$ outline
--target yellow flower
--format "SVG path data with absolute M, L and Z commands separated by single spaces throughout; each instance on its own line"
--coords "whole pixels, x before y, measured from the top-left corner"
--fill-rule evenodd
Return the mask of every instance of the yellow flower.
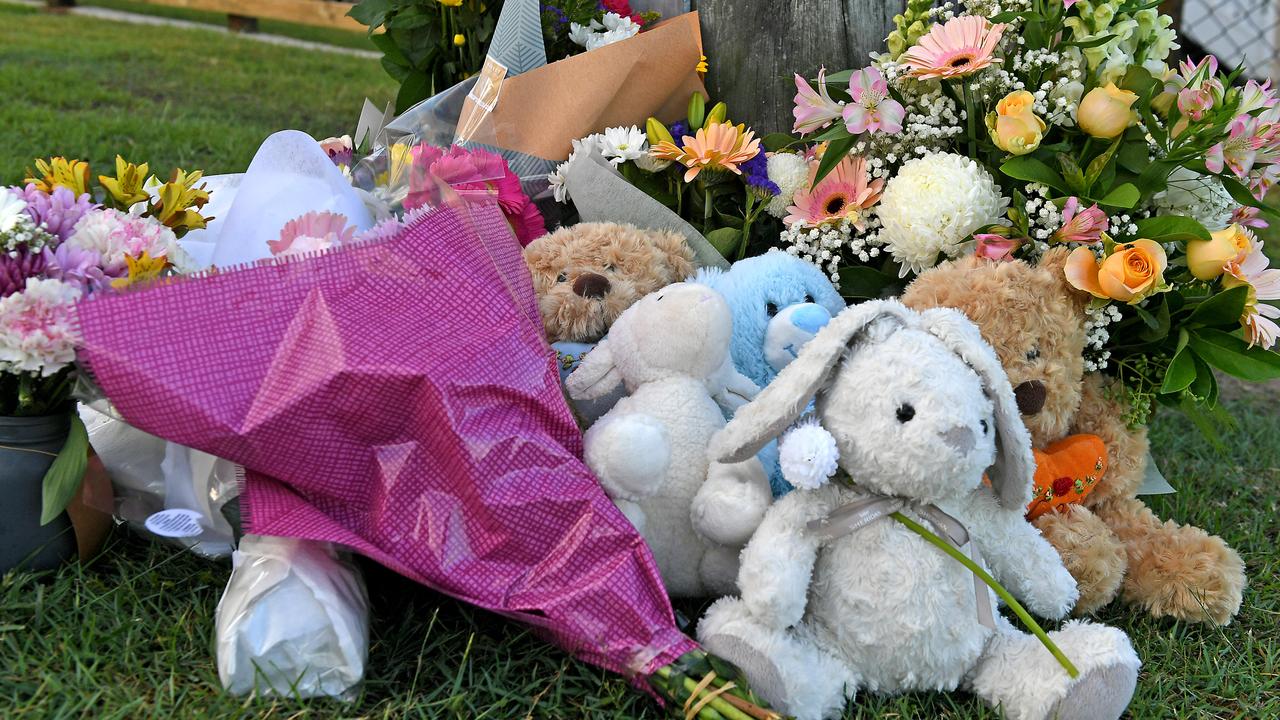
M 47 161 L 39 158 L 35 162 L 37 170 L 33 172 L 29 167 L 23 183 L 34 184 L 44 192 L 51 193 L 55 187 L 61 186 L 69 189 L 78 196 L 89 191 L 90 171 L 88 162 L 60 157 L 52 157 Z
M 704 55 L 700 55 L 700 59 L 697 64 L 695 69 L 697 73 L 705 75 L 708 71 L 708 58 Z
M 461 6 L 463 0 L 439 0 L 440 4 L 447 7 L 457 7 Z
M 1212 280 L 1222 275 L 1227 264 L 1238 260 L 1250 251 L 1253 237 L 1238 224 L 1233 224 L 1227 228 L 1211 233 L 1211 240 L 1192 240 L 1187 243 L 1187 263 L 1192 275 L 1201 280 Z
M 149 168 L 148 164 L 135 165 L 124 160 L 121 156 L 116 155 L 116 174 L 114 178 L 107 176 L 99 176 L 99 182 L 121 209 L 127 209 L 133 205 L 147 200 L 149 196 L 143 187 L 147 177 Z
M 1167 256 L 1162 246 L 1148 239 L 1140 239 L 1131 243 L 1117 246 L 1113 253 L 1098 263 L 1091 249 L 1087 247 L 1078 247 L 1069 255 L 1064 271 L 1067 279 L 1070 284 L 1099 298 L 1116 300 L 1130 304 L 1136 303 L 1164 287 L 1163 273 L 1167 266 Z
M 460 47 L 466 45 L 466 36 L 460 33 L 453 36 L 453 42 L 454 46 Z
M 1113 83 L 1109 83 L 1104 87 L 1096 87 L 1084 96 L 1077 111 L 1077 123 L 1082 130 L 1095 138 L 1110 139 L 1119 135 L 1135 122 L 1135 115 L 1131 108 L 1138 98 L 1135 93 L 1120 89 Z
M 995 112 L 989 113 L 986 117 L 986 123 L 993 141 L 1000 149 L 1015 155 L 1023 155 L 1033 151 L 1039 146 L 1046 128 L 1045 122 L 1033 113 L 1034 97 L 1031 93 L 1024 90 L 1010 93 L 997 104 Z
M 738 165 L 756 156 L 760 150 L 760 141 L 754 138 L 754 131 L 746 130 L 744 125 L 733 125 L 729 123 L 718 123 L 697 130 L 694 137 L 685 139 L 690 141 L 682 147 L 678 147 L 672 142 L 662 142 L 650 151 L 651 157 L 661 160 L 670 160 L 679 162 L 687 168 L 684 180 L 690 183 L 703 170 L 725 170 L 741 175 Z
M 113 289 L 119 290 L 153 281 L 160 277 L 169 264 L 167 258 L 163 256 L 152 258 L 147 251 L 144 251 L 139 259 L 129 255 L 125 256 L 128 272 L 127 276 L 112 280 L 111 285 Z
M 171 181 L 161 186 L 158 192 L 159 200 L 149 208 L 149 214 L 180 235 L 191 229 L 204 228 L 208 219 L 201 216 L 198 210 L 208 202 L 209 196 L 203 185 L 196 187 L 196 183 L 202 178 L 202 171 L 196 171 L 189 173 L 176 169 Z
M 663 142 L 674 144 L 674 139 L 665 125 L 660 121 L 653 117 L 649 117 L 646 121 L 646 134 L 650 145 L 655 146 Z

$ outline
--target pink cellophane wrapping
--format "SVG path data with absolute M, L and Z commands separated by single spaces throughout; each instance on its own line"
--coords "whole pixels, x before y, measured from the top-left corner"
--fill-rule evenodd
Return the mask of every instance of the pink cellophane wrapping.
M 78 311 L 84 343 L 80 358 L 126 420 L 140 429 L 239 463 L 247 469 L 243 503 L 251 533 L 338 542 L 443 593 L 534 625 L 580 658 L 628 676 L 645 676 L 695 646 L 676 626 L 655 565 L 641 537 L 607 498 L 581 459 L 581 438 L 560 389 L 555 360 L 541 336 L 533 290 L 518 245 L 494 205 L 431 211 L 394 239 L 83 302 Z

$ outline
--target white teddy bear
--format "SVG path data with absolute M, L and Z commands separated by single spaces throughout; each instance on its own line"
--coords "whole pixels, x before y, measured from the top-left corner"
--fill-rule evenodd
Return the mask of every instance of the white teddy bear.
M 649 544 L 670 595 L 681 597 L 720 595 L 735 591 L 739 552 L 761 520 L 772 498 L 763 466 L 753 456 L 734 463 L 708 462 L 707 449 L 711 437 L 726 424 L 709 387 L 747 399 L 759 390 L 754 383 L 737 373 L 727 359 L 733 319 L 721 294 L 701 284 L 676 283 L 643 298 L 620 315 L 608 333 L 565 382 L 573 399 L 599 398 L 624 382 L 629 393 L 584 434 L 585 460 L 607 492 Z
M 966 688 L 1014 720 L 1118 719 L 1132 696 L 1140 663 L 1127 637 L 1118 629 L 1074 620 L 1049 636 L 1079 672 L 1074 679 L 1035 636 L 1019 631 L 992 609 L 996 596 L 964 565 L 890 514 L 897 512 L 969 554 L 1037 615 L 1061 619 L 1075 603 L 1077 588 L 1055 551 L 1022 516 L 1032 488 L 1033 456 L 1007 379 L 994 353 L 968 319 L 954 310 L 911 311 L 896 301 L 874 301 L 843 310 L 712 442 L 711 457 L 728 462 L 751 456 L 795 421 L 813 399 L 821 428 L 805 427 L 793 447 L 783 442 L 784 459 L 804 473 L 803 487 L 774 503 L 743 553 L 739 581 L 741 596 L 717 600 L 700 623 L 697 636 L 707 649 L 740 666 L 753 686 L 774 706 L 803 720 L 836 717 L 859 688 L 879 693 Z M 837 452 L 841 474 L 813 489 L 825 475 L 826 447 Z M 825 428 L 831 442 L 814 435 Z

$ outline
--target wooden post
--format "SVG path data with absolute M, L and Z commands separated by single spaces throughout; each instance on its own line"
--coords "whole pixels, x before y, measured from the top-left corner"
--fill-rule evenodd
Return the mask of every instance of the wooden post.
M 727 102 L 732 120 L 742 122 L 756 129 L 758 135 L 790 131 L 792 124 L 793 72 L 812 79 L 822 65 L 831 70 L 859 68 L 869 64 L 868 52 L 883 50 L 883 41 L 892 27 L 892 18 L 903 11 L 906 0 L 696 0 L 693 5 L 700 12 L 703 38 L 709 60 L 708 90 L 713 99 Z

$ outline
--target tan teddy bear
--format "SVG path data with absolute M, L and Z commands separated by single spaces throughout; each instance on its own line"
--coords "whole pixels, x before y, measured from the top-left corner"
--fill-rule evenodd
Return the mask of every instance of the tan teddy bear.
M 668 231 L 653 231 L 616 223 L 580 223 L 559 229 L 533 242 L 524 249 L 525 260 L 531 271 L 546 335 L 551 342 L 589 343 L 599 340 L 618 316 L 640 298 L 667 285 L 684 280 L 694 273 L 693 253 L 682 236 Z
M 970 256 L 924 272 L 904 293 L 903 302 L 916 309 L 941 306 L 961 309 L 979 326 L 985 339 L 995 348 L 1014 388 L 1020 410 L 1038 451 L 1037 497 L 1029 511 L 1034 523 L 1057 550 L 1079 585 L 1078 614 L 1092 612 L 1121 594 L 1125 601 L 1145 607 L 1152 615 L 1226 624 L 1238 610 L 1246 580 L 1240 556 L 1221 539 L 1195 527 L 1159 520 L 1136 495 L 1145 477 L 1148 444 L 1146 428 L 1129 428 L 1121 408 L 1107 393 L 1107 379 L 1101 374 L 1083 372 L 1084 322 L 1088 298 L 1067 284 L 1063 272 L 1067 250 L 1054 248 L 1034 267 L 1020 261 L 999 263 Z

